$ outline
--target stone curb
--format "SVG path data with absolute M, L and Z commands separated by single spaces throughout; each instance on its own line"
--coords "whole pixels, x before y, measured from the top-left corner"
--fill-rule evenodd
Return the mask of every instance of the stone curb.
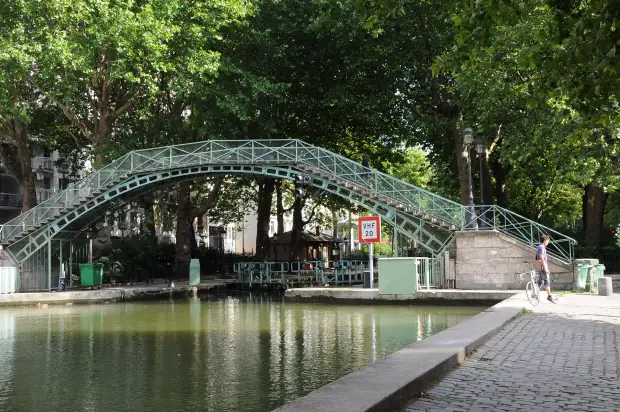
M 372 289 L 337 287 L 324 288 L 317 287 L 313 288 L 294 288 L 285 290 L 285 301 L 298 302 L 320 303 L 325 302 L 343 304 L 392 304 L 443 305 L 480 305 L 491 306 L 515 295 L 519 290 L 445 290 L 439 289 L 419 290 L 413 295 L 380 294 L 378 289 Z
M 188 297 L 192 295 L 192 289 L 197 287 L 197 292 L 215 291 L 219 288 L 223 287 L 227 287 L 227 283 L 215 284 L 203 284 L 196 286 L 190 286 L 184 285 L 173 288 L 163 287 L 135 287 L 131 288 L 113 287 L 94 290 L 69 291 L 61 292 L 36 292 L 26 293 L 4 294 L 0 295 L 0 307 L 5 306 L 18 306 L 42 304 L 63 304 L 67 303 L 82 304 L 88 304 L 102 302 L 158 299 L 170 297 L 177 298 Z
M 277 409 L 273 412 L 331 412 L 394 411 L 428 387 L 433 382 L 446 374 L 472 352 L 500 330 L 508 323 L 523 313 L 528 304 L 522 293 L 503 301 L 481 313 L 452 327 L 405 348 L 380 361 L 376 362 L 361 370 L 349 374 L 292 402 Z

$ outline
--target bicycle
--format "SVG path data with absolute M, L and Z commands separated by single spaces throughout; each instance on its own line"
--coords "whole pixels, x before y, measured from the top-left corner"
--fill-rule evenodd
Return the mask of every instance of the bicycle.
M 521 273 L 520 278 L 522 279 L 524 275 L 530 275 L 530 280 L 526 285 L 526 295 L 529 301 L 533 306 L 537 306 L 540 302 L 541 293 L 540 292 L 539 282 L 540 276 L 535 269 L 531 268 L 528 272 Z

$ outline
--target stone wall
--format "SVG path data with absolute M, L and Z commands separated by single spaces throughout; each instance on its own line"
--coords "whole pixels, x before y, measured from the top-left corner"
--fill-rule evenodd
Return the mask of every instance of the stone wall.
M 535 249 L 495 231 L 480 231 L 476 232 L 456 232 L 456 267 L 455 280 L 457 289 L 487 290 L 510 289 L 523 289 L 528 280 L 527 275 L 520 279 L 518 274 L 530 270 L 530 265 L 535 263 Z M 573 265 L 569 265 L 549 256 L 548 264 L 551 272 L 552 288 L 556 290 L 573 290 L 574 272 Z

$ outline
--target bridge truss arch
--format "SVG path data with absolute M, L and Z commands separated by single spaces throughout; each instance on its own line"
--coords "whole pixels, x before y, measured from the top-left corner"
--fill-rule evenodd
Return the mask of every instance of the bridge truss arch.
M 299 175 L 310 176 L 309 187 L 341 197 L 380 216 L 399 233 L 415 241 L 432 254 L 436 256 L 448 248 L 457 230 L 498 230 L 531 246 L 535 245 L 539 234 L 546 233 L 553 235 L 555 248 L 549 252 L 565 260 L 571 260 L 573 240 L 550 229 L 496 206 L 481 206 L 474 210 L 392 177 L 324 149 L 296 140 L 225 140 L 203 142 L 134 151 L 118 159 L 4 225 L 0 229 L 0 240 L 16 264 L 21 265 L 34 255 L 47 247 L 47 268 L 51 273 L 51 241 L 68 233 L 81 233 L 94 222 L 101 219 L 103 212 L 155 188 L 210 175 L 252 175 L 294 180 Z

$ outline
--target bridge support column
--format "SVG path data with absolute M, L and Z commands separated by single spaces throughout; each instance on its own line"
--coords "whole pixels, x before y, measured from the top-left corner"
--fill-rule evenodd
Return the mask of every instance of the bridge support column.
M 52 286 L 52 249 L 51 245 L 52 245 L 51 239 L 50 238 L 47 242 L 47 272 L 48 284 L 48 288 L 51 292 Z
M 394 229 L 393 227 L 393 237 L 392 242 L 394 254 L 395 257 L 399 257 L 399 245 L 398 240 L 399 234 L 395 227 Z
M 72 288 L 73 284 L 73 278 L 72 274 L 73 264 L 74 244 L 73 241 L 70 241 L 69 246 L 69 267 L 68 271 L 69 279 L 69 284 Z
M 495 231 L 466 231 L 464 232 L 456 232 L 456 269 L 455 280 L 457 289 L 472 290 L 504 290 L 508 289 L 517 290 L 525 287 L 527 279 L 520 279 L 519 273 L 528 271 L 535 262 L 535 248 Z M 573 286 L 573 265 L 562 262 L 550 256 L 549 261 L 552 285 L 555 290 L 571 290 Z

